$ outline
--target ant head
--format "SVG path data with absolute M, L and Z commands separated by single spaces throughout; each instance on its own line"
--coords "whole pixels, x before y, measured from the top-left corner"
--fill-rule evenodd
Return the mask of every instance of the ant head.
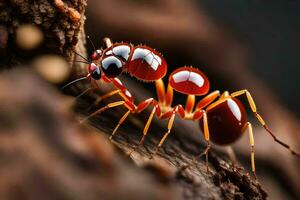
M 114 78 L 118 76 L 122 73 L 124 68 L 124 64 L 120 59 L 115 56 L 111 56 L 113 55 L 106 57 L 100 61 L 100 65 L 102 70 L 107 77 L 110 78 Z
M 95 80 L 100 80 L 101 76 L 101 71 L 99 67 L 100 66 L 98 66 L 94 63 L 90 63 L 88 66 L 88 68 L 89 76 Z
M 99 60 L 101 57 L 103 53 L 104 52 L 100 49 L 98 49 L 94 51 L 91 56 L 91 60 L 94 61 Z

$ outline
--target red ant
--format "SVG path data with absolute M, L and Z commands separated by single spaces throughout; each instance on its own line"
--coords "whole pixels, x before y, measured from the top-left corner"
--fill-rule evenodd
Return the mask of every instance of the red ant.
M 136 106 L 134 105 L 133 98 L 131 94 L 117 77 L 123 72 L 127 72 L 131 75 L 140 80 L 147 81 L 154 81 L 163 77 L 164 77 L 167 71 L 167 63 L 160 53 L 149 47 L 142 45 L 134 46 L 130 44 L 122 42 L 113 44 L 110 38 L 104 38 L 104 42 L 106 46 L 106 50 L 98 49 L 96 50 L 94 45 L 88 36 L 90 42 L 94 48 L 94 51 L 91 55 L 89 60 L 74 51 L 75 53 L 86 61 L 74 61 L 77 62 L 82 62 L 88 64 L 88 74 L 84 77 L 75 80 L 62 87 L 65 88 L 79 81 L 87 79 L 98 88 L 96 81 L 100 79 L 107 83 L 112 83 L 116 89 L 98 98 L 96 103 L 103 99 L 118 93 L 124 100 L 111 103 L 89 116 L 90 117 L 99 113 L 109 108 L 124 105 L 130 110 L 135 110 Z M 93 88 L 88 88 L 77 97 L 79 97 Z
M 252 171 L 255 177 L 254 142 L 253 132 L 251 123 L 247 121 L 247 117 L 245 109 L 243 105 L 236 97 L 246 95 L 250 107 L 255 116 L 263 127 L 273 138 L 278 143 L 289 150 L 294 155 L 300 157 L 300 154 L 291 149 L 290 146 L 278 139 L 269 128 L 257 110 L 255 103 L 250 93 L 246 90 L 241 90 L 230 94 L 227 90 L 221 95 L 219 91 L 214 91 L 208 94 L 210 86 L 209 81 L 205 74 L 196 68 L 188 67 L 182 67 L 174 71 L 169 78 L 169 83 L 166 92 L 162 78 L 165 74 L 167 69 L 167 64 L 160 54 L 151 48 L 144 46 L 138 46 L 134 47 L 126 43 L 119 43 L 112 45 L 111 40 L 106 37 L 105 41 L 107 49 L 103 50 L 96 50 L 90 58 L 94 61 L 100 61 L 99 66 L 93 63 L 89 63 L 89 73 L 85 78 L 97 80 L 102 79 L 106 82 L 112 82 L 118 90 L 113 91 L 103 96 L 106 97 L 119 93 L 124 100 L 111 103 L 88 116 L 86 119 L 99 113 L 109 108 L 124 105 L 129 109 L 119 121 L 110 138 L 115 134 L 118 128 L 125 120 L 130 113 L 139 113 L 152 104 L 153 108 L 143 131 L 143 136 L 140 141 L 139 146 L 143 143 L 151 122 L 155 114 L 158 118 L 165 119 L 169 119 L 168 124 L 168 129 L 160 141 L 155 152 L 156 154 L 170 133 L 174 122 L 175 116 L 177 113 L 182 119 L 198 121 L 207 143 L 207 147 L 204 152 L 206 156 L 206 165 L 208 170 L 208 153 L 211 147 L 210 141 L 219 145 L 228 145 L 236 141 L 247 128 L 248 130 L 251 149 L 251 161 Z M 121 74 L 125 70 L 138 79 L 146 81 L 155 81 L 156 89 L 158 97 L 158 101 L 152 98 L 143 101 L 137 106 L 133 103 L 133 99 L 129 92 L 116 77 Z M 172 107 L 173 94 L 173 90 L 188 95 L 185 110 L 181 104 Z M 195 108 L 195 96 L 202 96 L 206 95 L 203 99 L 199 101 Z M 105 75 L 101 75 L 101 69 Z M 77 80 L 70 83 L 71 84 Z
M 139 104 L 134 112 L 139 112 L 152 104 L 154 107 L 146 124 L 143 136 L 139 143 L 140 146 L 143 143 L 153 116 L 155 112 L 159 119 L 169 119 L 166 133 L 164 135 L 157 146 L 155 153 L 151 157 L 156 154 L 170 133 L 174 123 L 175 115 L 178 114 L 182 119 L 198 121 L 207 143 L 207 147 L 204 152 L 199 156 L 206 155 L 206 165 L 208 171 L 208 153 L 211 147 L 210 141 L 218 145 L 228 145 L 234 143 L 248 128 L 249 136 L 249 140 L 251 148 L 251 161 L 252 171 L 256 180 L 254 152 L 254 141 L 252 125 L 247 119 L 246 111 L 243 105 L 236 97 L 243 95 L 246 95 L 250 107 L 256 118 L 266 131 L 272 136 L 275 141 L 290 151 L 294 155 L 300 157 L 300 154 L 291 149 L 290 146 L 280 140 L 274 135 L 258 112 L 254 101 L 248 90 L 241 90 L 236 92 L 230 93 L 226 91 L 221 95 L 218 90 L 212 92 L 208 94 L 210 88 L 210 84 L 208 79 L 204 73 L 197 69 L 192 67 L 182 67 L 175 70 L 169 77 L 169 83 L 166 91 L 162 79 L 156 80 L 155 82 L 158 99 L 158 102 L 152 98 L 146 100 Z M 188 95 L 185 108 L 180 104 L 172 107 L 173 94 L 173 90 Z M 203 99 L 198 102 L 195 108 L 195 96 L 202 96 L 206 95 Z M 124 121 L 123 116 L 116 128 Z M 125 118 L 129 114 L 124 114 Z M 115 133 L 116 129 L 115 129 L 112 135 Z

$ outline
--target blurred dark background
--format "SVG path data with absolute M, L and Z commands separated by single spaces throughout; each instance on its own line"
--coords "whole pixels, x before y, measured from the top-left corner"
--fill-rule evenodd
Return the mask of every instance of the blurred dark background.
M 212 0 L 203 0 L 198 3 L 204 6 L 210 16 L 214 18 L 219 22 L 224 24 L 230 29 L 239 35 L 243 40 L 251 51 L 251 61 L 249 65 L 254 74 L 264 81 L 272 91 L 280 97 L 280 101 L 291 110 L 299 117 L 300 105 L 300 95 L 299 91 L 300 83 L 299 77 L 300 69 L 299 49 L 300 41 L 299 34 L 300 36 L 300 1 L 296 0 L 290 0 L 286 1 L 282 0 L 269 1 L 247 0 L 243 1 L 235 0 L 222 1 Z
M 135 44 L 145 44 L 162 52 L 168 63 L 169 73 L 182 65 L 192 65 L 200 69 L 207 74 L 211 82 L 211 89 L 235 91 L 247 88 L 252 94 L 260 111 L 274 132 L 283 140 L 299 151 L 300 139 L 299 135 L 300 131 L 299 123 L 300 99 L 299 89 L 300 83 L 298 76 L 300 63 L 298 47 L 300 43 L 300 1 L 286 1 L 282 0 L 270 1 L 247 0 L 243 1 L 235 0 L 220 1 L 216 0 L 189 1 L 181 0 L 155 0 L 151 1 L 141 0 L 89 0 L 87 11 L 86 32 L 93 40 L 96 46 L 101 46 L 103 37 L 107 36 L 118 42 L 123 41 Z M 299 182 L 300 172 L 300 163 L 298 159 L 290 155 L 288 151 L 277 144 L 270 137 L 252 118 L 255 127 L 256 157 L 258 176 L 269 193 L 271 199 L 300 199 L 300 186 Z M 246 135 L 233 147 L 243 165 L 249 169 L 249 145 L 248 138 Z M 148 88 L 154 93 L 153 84 L 136 83 Z M 185 96 L 179 95 L 175 102 L 184 104 Z M 126 79 L 127 75 L 122 78 Z

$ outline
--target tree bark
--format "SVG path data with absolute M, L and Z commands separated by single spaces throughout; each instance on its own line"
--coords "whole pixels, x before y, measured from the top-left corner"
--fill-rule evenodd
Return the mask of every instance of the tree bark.
M 37 1 L 21 0 L 5 0 L 0 2 L 0 55 L 1 55 L 0 66 L 5 66 L 10 67 L 15 66 L 23 62 L 28 62 L 32 58 L 42 54 L 48 53 L 61 55 L 70 61 L 72 54 L 71 49 L 78 43 L 86 41 L 79 38 L 85 33 L 83 28 L 85 17 L 84 13 L 86 4 L 86 0 L 71 0 L 67 1 L 57 0 L 52 1 L 44 0 Z M 16 42 L 16 32 L 21 26 L 27 24 L 36 25 L 43 33 L 43 42 L 38 47 L 31 51 L 21 50 Z

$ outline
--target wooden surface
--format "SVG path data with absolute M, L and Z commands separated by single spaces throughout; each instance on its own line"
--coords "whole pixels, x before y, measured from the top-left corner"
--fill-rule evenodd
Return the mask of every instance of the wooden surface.
M 157 142 L 156 131 L 161 129 L 158 124 L 154 123 L 151 133 L 147 139 L 144 147 L 139 147 L 130 159 L 126 153 L 134 147 L 141 132 L 141 125 L 136 125 L 140 118 L 133 118 L 121 128 L 112 145 L 107 138 L 119 116 L 119 111 L 108 112 L 92 120 L 92 128 L 78 123 L 78 117 L 70 112 L 70 99 L 63 96 L 35 75 L 25 70 L 14 70 L 9 73 L 2 74 L 0 78 L 1 119 L 0 134 L 0 152 L 1 156 L 0 167 L 1 199 L 121 199 L 214 199 L 264 199 L 266 194 L 259 185 L 250 180 L 249 176 L 239 172 L 238 168 L 229 166 L 221 153 L 212 151 L 210 155 L 210 166 L 212 174 L 206 172 L 204 161 L 200 160 L 196 163 L 191 162 L 193 157 L 204 149 L 199 139 L 193 140 L 181 123 L 180 128 L 176 127 L 168 140 L 154 160 L 149 160 L 149 154 Z M 87 98 L 77 105 L 77 111 L 81 113 L 87 113 L 86 105 L 91 100 Z M 17 74 L 23 75 L 14 83 Z M 185 165 L 189 165 L 188 169 L 183 169 Z

